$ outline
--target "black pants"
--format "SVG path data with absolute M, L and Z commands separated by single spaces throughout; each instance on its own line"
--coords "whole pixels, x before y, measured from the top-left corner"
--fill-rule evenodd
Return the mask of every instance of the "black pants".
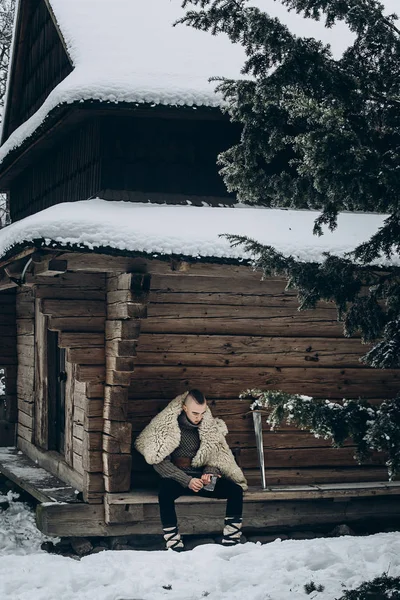
M 163 528 L 177 526 L 177 518 L 175 508 L 175 500 L 182 495 L 197 495 L 210 498 L 216 498 L 227 499 L 226 516 L 233 517 L 241 517 L 243 505 L 243 491 L 241 487 L 230 480 L 223 478 L 218 478 L 214 491 L 210 492 L 203 490 L 196 492 L 184 487 L 173 479 L 167 478 L 161 479 L 159 493 L 159 503 L 161 520 Z

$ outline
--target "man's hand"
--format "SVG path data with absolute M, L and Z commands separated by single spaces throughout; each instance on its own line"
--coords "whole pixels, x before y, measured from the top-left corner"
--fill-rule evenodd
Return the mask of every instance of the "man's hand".
M 203 483 L 202 479 L 196 478 L 192 478 L 190 481 L 188 486 L 189 488 L 190 489 L 195 492 L 199 492 L 203 487 Z
M 201 476 L 201 480 L 205 486 L 210 483 L 211 483 L 211 479 L 212 475 L 210 474 L 204 474 Z
M 214 475 L 212 474 L 203 474 L 201 477 L 201 481 L 202 481 L 204 485 L 211 483 L 211 477 Z M 219 475 L 215 475 L 219 478 L 222 477 Z

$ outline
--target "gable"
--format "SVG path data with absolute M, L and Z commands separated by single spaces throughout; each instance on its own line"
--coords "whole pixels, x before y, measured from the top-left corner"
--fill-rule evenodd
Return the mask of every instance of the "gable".
M 11 60 L 11 68 L 8 86 L 6 107 L 2 137 L 4 142 L 20 125 L 28 120 L 40 107 L 54 88 L 72 71 L 71 63 L 61 38 L 45 0 L 21 0 L 18 7 L 18 13 L 14 37 L 13 54 Z

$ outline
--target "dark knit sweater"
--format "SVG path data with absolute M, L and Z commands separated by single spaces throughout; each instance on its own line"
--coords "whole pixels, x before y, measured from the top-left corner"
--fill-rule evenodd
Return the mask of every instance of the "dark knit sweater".
M 167 457 L 161 463 L 152 465 L 157 473 L 163 478 L 169 478 L 173 479 L 179 483 L 184 487 L 188 487 L 190 480 L 194 477 L 199 479 L 203 473 L 220 474 L 219 470 L 214 467 L 210 467 L 206 466 L 198 469 L 191 467 L 187 469 L 178 468 L 173 462 L 175 458 L 186 457 L 192 460 L 196 454 L 200 446 L 198 426 L 189 421 L 184 410 L 178 418 L 178 422 L 181 432 L 181 440 L 179 446 Z

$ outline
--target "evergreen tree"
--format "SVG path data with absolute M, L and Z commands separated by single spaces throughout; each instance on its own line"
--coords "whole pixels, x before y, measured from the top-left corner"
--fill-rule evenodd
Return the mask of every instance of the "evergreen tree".
M 283 5 L 308 18 L 324 21 L 327 28 L 343 20 L 356 38 L 340 59 L 334 58 L 329 46 L 315 39 L 295 36 L 281 21 L 250 5 L 248 0 L 184 0 L 182 6 L 188 10 L 180 22 L 215 34 L 226 33 L 232 42 L 242 44 L 247 56 L 241 80 L 219 79 L 219 89 L 223 94 L 231 121 L 242 124 L 242 135 L 239 143 L 219 156 L 221 172 L 228 190 L 236 192 L 239 201 L 263 206 L 318 209 L 320 214 L 315 223 L 314 234 L 321 235 L 323 224 L 335 230 L 339 211 L 374 211 L 388 214 L 383 227 L 351 254 L 343 258 L 327 255 L 321 264 L 305 263 L 278 253 L 272 248 L 243 237 L 228 236 L 232 244 L 241 244 L 255 255 L 255 264 L 267 275 L 286 275 L 289 287 L 297 287 L 301 309 L 314 308 L 318 300 L 335 301 L 347 336 L 361 331 L 362 340 L 368 342 L 380 340 L 363 358 L 366 363 L 375 367 L 400 367 L 400 270 L 376 267 L 382 257 L 389 259 L 400 250 L 400 34 L 394 15 L 385 16 L 383 4 L 376 0 L 280 0 Z

